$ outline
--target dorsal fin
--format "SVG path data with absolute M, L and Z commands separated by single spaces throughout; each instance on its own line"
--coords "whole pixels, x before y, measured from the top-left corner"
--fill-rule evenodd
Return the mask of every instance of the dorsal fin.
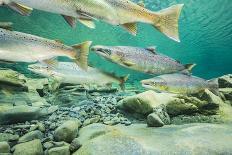
M 144 8 L 145 8 L 145 5 L 143 0 L 141 0 L 136 4 L 138 5 Z
M 157 54 L 156 49 L 158 47 L 155 46 L 150 47 L 144 48 L 147 50 L 151 52 L 156 55 Z

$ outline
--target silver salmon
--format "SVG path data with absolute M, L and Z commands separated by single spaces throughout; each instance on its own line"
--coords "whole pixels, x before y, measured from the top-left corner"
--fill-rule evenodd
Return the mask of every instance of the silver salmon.
M 182 74 L 165 74 L 167 75 L 163 75 L 155 77 L 150 79 L 144 80 L 141 81 L 142 86 L 148 89 L 156 90 L 159 91 L 163 91 L 180 94 L 195 94 L 201 92 L 202 92 L 207 89 L 213 92 L 218 92 L 218 82 L 214 79 L 208 81 L 204 79 L 194 76 Z
M 113 84 L 119 84 L 122 89 L 124 89 L 124 84 L 128 77 L 129 76 L 122 77 L 118 77 L 113 74 L 107 73 L 97 69 L 90 67 L 89 67 L 88 71 L 84 71 L 80 68 L 75 63 L 69 62 L 56 62 L 59 64 L 55 66 L 57 67 L 48 67 L 47 65 L 39 63 L 35 64 L 29 65 L 28 69 L 35 73 L 39 74 L 46 77 L 54 77 L 60 79 L 62 83 L 80 84 L 87 85 L 93 85 L 91 84 L 102 86 L 107 86 Z
M 186 73 L 190 72 L 195 65 L 196 64 L 188 64 L 184 65 L 177 61 L 169 57 L 162 54 L 158 53 L 154 47 L 142 48 L 137 47 L 119 46 L 95 46 L 90 49 L 94 51 L 98 54 L 106 59 L 118 64 L 127 68 L 145 73 L 158 75 L 171 73 L 182 72 Z
M 92 19 L 98 19 L 104 21 L 113 25 L 119 25 L 124 27 L 130 32 L 136 36 L 137 31 L 137 27 L 136 23 L 145 23 L 153 25 L 154 27 L 167 36 L 172 39 L 179 42 L 180 41 L 179 37 L 178 26 L 179 17 L 183 6 L 183 4 L 174 5 L 170 7 L 160 11 L 156 12 L 151 11 L 139 5 L 128 0 L 1 0 L 3 4 L 10 6 L 9 7 L 23 15 L 29 15 L 33 8 L 45 11 L 63 15 L 65 19 L 71 26 L 75 26 L 75 20 L 77 17 L 79 21 L 92 28 L 94 28 L 94 26 L 91 22 Z
M 48 63 L 46 64 L 53 63 L 52 59 L 57 57 L 60 56 L 64 56 L 74 60 L 80 67 L 86 70 L 88 66 L 87 63 L 88 56 L 89 52 L 89 48 L 91 44 L 91 41 L 89 41 L 79 44 L 71 46 L 68 46 L 64 44 L 59 41 L 46 39 L 44 38 L 28 34 L 19 32 L 6 30 L 4 29 L 0 29 L 0 61 L 13 62 L 24 62 L 28 63 L 43 62 Z

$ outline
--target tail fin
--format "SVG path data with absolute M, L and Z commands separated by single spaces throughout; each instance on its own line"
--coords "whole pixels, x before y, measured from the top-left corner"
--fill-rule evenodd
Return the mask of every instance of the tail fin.
M 83 69 L 86 70 L 88 69 L 88 61 L 89 49 L 92 43 L 92 41 L 86 41 L 86 42 L 76 45 L 71 46 L 77 51 L 75 52 L 73 58 L 74 56 L 75 61 L 78 65 L 79 66 Z
M 179 36 L 178 23 L 180 14 L 182 9 L 184 5 L 185 4 L 177 4 L 179 5 L 174 5 L 170 7 L 165 9 L 158 12 L 159 18 L 158 22 L 157 23 L 157 19 L 155 23 L 154 22 L 154 27 L 158 29 L 159 31 L 163 33 L 170 38 L 178 42 L 180 42 Z
M 128 73 L 128 75 L 120 78 L 120 88 L 123 90 L 125 90 L 125 83 L 128 79 L 130 75 Z

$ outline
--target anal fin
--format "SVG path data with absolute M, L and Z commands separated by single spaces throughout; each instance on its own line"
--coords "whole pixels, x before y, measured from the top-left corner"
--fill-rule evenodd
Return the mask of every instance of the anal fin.
M 33 10 L 34 9 L 29 7 L 13 2 L 12 2 L 8 4 L 7 3 L 8 7 L 9 7 L 13 10 L 24 16 L 29 16 Z
M 121 25 L 129 32 L 133 35 L 136 36 L 137 32 L 137 24 L 135 23 L 128 23 Z

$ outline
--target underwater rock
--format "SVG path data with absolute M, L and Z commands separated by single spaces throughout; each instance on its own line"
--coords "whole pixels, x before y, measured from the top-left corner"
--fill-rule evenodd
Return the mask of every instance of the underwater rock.
M 82 146 L 78 138 L 75 138 L 71 143 L 69 148 L 71 152 L 75 152 L 76 151 Z
M 40 108 L 36 107 L 26 106 L 13 106 L 15 107 L 11 107 L 1 108 L 0 111 L 0 124 L 2 125 L 7 124 L 11 124 L 15 123 L 28 121 L 36 119 L 38 119 L 40 115 Z
M 17 72 L 10 69 L 0 69 L 0 89 L 7 89 L 5 88 L 12 90 L 10 89 L 17 90 L 21 90 L 19 91 L 26 90 L 27 92 L 28 88 L 26 85 L 26 77 L 23 75 Z
M 217 96 L 210 91 L 209 90 L 205 90 L 202 96 L 202 99 L 208 101 L 210 103 L 215 104 L 215 107 L 217 105 L 218 106 L 223 104 L 224 103 L 222 99 L 218 96 Z
M 81 129 L 79 139 L 82 145 L 82 147 L 74 153 L 74 155 L 105 154 L 121 155 L 138 154 L 138 155 L 143 154 L 149 155 L 152 154 L 184 154 L 188 155 L 195 154 L 227 154 L 232 151 L 231 147 L 232 143 L 231 124 L 209 124 L 203 123 L 201 124 L 172 125 L 154 129 L 152 128 L 147 128 L 145 124 L 134 124 L 130 126 L 117 125 L 113 127 L 105 125 L 99 124 L 92 124 Z
M 224 96 L 226 100 L 232 101 L 232 88 L 222 88 L 218 90 L 224 95 Z
M 19 139 L 19 135 L 15 135 L 7 133 L 0 133 L 0 142 L 8 141 L 7 142 L 13 141 L 17 141 Z
M 32 131 L 19 138 L 19 141 L 17 142 L 21 143 L 31 141 L 35 139 L 39 139 L 42 140 L 43 138 L 43 133 L 41 131 L 37 130 L 33 131 Z
M 13 154 L 14 155 L 43 155 L 43 150 L 41 142 L 39 139 L 38 139 L 24 143 L 18 144 L 15 146 L 15 150 Z
M 164 124 L 160 118 L 156 113 L 152 113 L 148 115 L 147 118 L 147 125 L 150 127 L 160 127 L 164 126 Z
M 6 142 L 0 142 L 0 154 L 6 153 L 10 153 L 10 145 Z
M 64 146 L 60 147 L 55 147 L 48 150 L 48 155 L 70 155 L 69 146 Z
M 185 114 L 188 115 L 192 115 L 194 113 L 198 112 L 198 107 L 195 105 L 191 103 L 185 103 L 185 100 L 183 99 L 176 99 L 170 102 L 166 105 L 167 111 L 168 114 L 173 117 L 174 116 Z
M 153 113 L 155 113 L 162 121 L 165 125 L 171 124 L 170 123 L 170 117 L 168 113 L 167 114 L 167 110 L 166 105 L 163 105 L 163 104 L 153 109 Z
M 94 118 L 86 119 L 83 124 L 83 126 L 87 126 L 87 125 L 99 122 L 100 118 L 100 116 L 95 116 Z
M 54 133 L 54 137 L 56 141 L 64 141 L 66 142 L 71 143 L 73 139 L 77 137 L 78 133 L 78 129 L 80 125 L 80 122 L 77 120 L 70 120 L 63 123 L 63 124 L 56 129 Z
M 218 78 L 219 88 L 232 88 L 232 74 L 228 74 L 230 75 L 225 75 L 221 77 Z
M 153 91 L 146 91 L 146 92 L 133 96 L 128 97 L 120 101 L 118 107 L 124 110 L 137 113 L 144 115 L 148 115 L 148 114 L 152 113 L 153 109 L 154 108 L 162 104 L 166 105 L 169 102 L 173 100 L 175 95 L 174 94 L 162 93 L 157 93 Z

